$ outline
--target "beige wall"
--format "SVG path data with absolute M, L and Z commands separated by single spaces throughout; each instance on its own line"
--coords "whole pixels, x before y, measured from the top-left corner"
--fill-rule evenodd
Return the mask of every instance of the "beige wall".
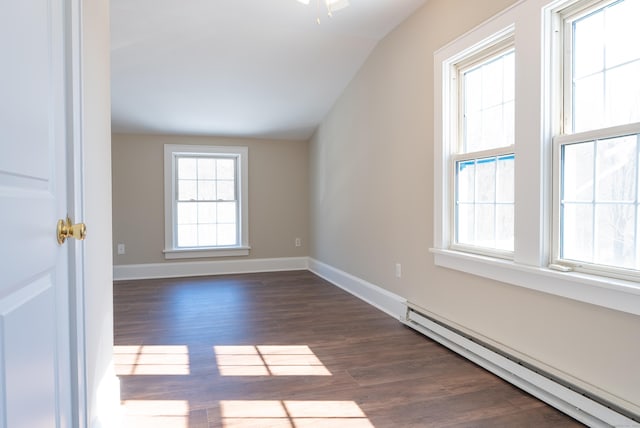
M 640 414 L 640 318 L 635 316 L 488 280 L 434 266 L 433 257 L 428 250 L 433 244 L 433 115 L 433 52 L 511 4 L 514 0 L 430 0 L 426 5 L 379 44 L 312 138 L 310 150 L 311 257 L 394 292 L 452 324 L 635 412 Z M 402 263 L 402 279 L 394 277 L 394 263 Z
M 130 135 L 116 135 L 112 135 L 114 265 L 157 263 L 164 263 L 164 187 L 163 156 L 164 144 L 240 145 L 249 147 L 249 237 L 251 249 L 249 256 L 240 259 L 257 258 L 299 257 L 308 255 L 308 143 L 297 141 L 274 141 L 205 137 Z M 117 243 L 125 243 L 126 255 L 117 255 L 115 249 Z M 296 236 L 302 239 L 302 247 L 294 246 Z

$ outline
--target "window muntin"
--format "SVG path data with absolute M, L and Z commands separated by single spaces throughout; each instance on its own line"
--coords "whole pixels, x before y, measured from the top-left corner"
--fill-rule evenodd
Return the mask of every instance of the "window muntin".
M 202 257 L 238 256 L 249 254 L 248 229 L 248 148 L 236 146 L 203 146 L 171 145 L 167 144 L 164 149 L 165 196 L 165 258 L 170 259 Z
M 640 104 L 640 49 L 636 41 L 640 36 L 640 28 L 632 17 L 640 15 L 640 0 L 619 0 L 607 2 L 576 2 L 558 14 L 563 19 L 564 37 L 563 59 L 564 75 L 563 131 L 555 139 L 555 159 L 559 173 L 556 179 L 557 197 L 554 226 L 557 231 L 555 257 L 560 263 L 568 264 L 579 270 L 613 276 L 637 278 L 640 271 L 640 227 L 638 207 Z
M 175 160 L 176 172 L 176 187 L 177 193 L 174 204 L 177 215 L 175 234 L 178 248 L 232 246 L 238 245 L 239 206 L 236 198 L 237 168 L 237 156 L 194 155 L 177 155 Z
M 452 247 L 473 252 L 488 253 L 502 257 L 510 257 L 514 247 L 514 199 L 513 195 L 514 171 L 514 101 L 515 71 L 514 64 L 515 54 L 510 37 L 489 47 L 476 52 L 456 63 L 458 109 L 457 118 L 459 133 L 456 153 L 452 155 L 454 177 Z

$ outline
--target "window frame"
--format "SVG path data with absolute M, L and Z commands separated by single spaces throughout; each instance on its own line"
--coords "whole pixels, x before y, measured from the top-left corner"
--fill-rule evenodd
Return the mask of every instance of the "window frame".
M 175 259 L 236 256 L 247 256 L 250 250 L 248 228 L 248 147 L 236 146 L 216 146 L 194 145 L 164 144 L 164 207 L 165 215 L 164 248 L 163 252 L 165 259 Z M 237 223 L 238 239 L 237 245 L 224 246 L 177 247 L 177 206 L 176 201 L 177 191 L 176 187 L 177 179 L 177 157 L 181 156 L 198 157 L 216 157 L 216 155 L 222 158 L 232 157 L 236 159 L 236 198 L 238 205 Z
M 560 269 L 552 264 L 552 216 L 554 195 L 553 174 L 553 149 L 552 138 L 557 132 L 562 97 L 558 95 L 558 83 L 562 77 L 555 66 L 562 53 L 558 51 L 558 33 L 554 13 L 571 1 L 535 0 L 521 0 L 434 52 L 434 90 L 433 239 L 433 245 L 429 250 L 436 266 L 466 273 L 506 284 L 640 316 L 640 283 L 634 281 Z M 451 80 L 447 78 L 451 65 L 468 53 L 508 32 L 513 30 L 517 54 L 515 58 L 516 75 L 515 94 L 515 229 L 514 256 L 512 260 L 460 251 L 451 248 L 450 230 L 452 226 L 449 200 L 453 185 L 449 171 L 451 135 L 446 125 L 453 114 L 450 98 Z
M 515 252 L 492 247 L 486 247 L 457 242 L 458 217 L 457 192 L 457 163 L 465 161 L 478 160 L 490 157 L 515 156 L 515 144 L 511 145 L 475 151 L 465 151 L 462 147 L 465 141 L 464 119 L 465 113 L 465 92 L 463 76 L 466 72 L 491 61 L 510 52 L 515 52 L 515 44 L 513 28 L 509 28 L 504 31 L 459 55 L 447 65 L 449 69 L 447 79 L 451 81 L 449 90 L 447 95 L 450 99 L 451 111 L 449 118 L 445 126 L 449 129 L 449 172 L 451 187 L 449 191 L 449 223 L 451 227 L 449 231 L 449 247 L 453 250 L 496 257 L 504 259 L 512 259 Z
M 640 271 L 636 270 L 562 258 L 561 253 L 562 210 L 561 206 L 562 190 L 562 150 L 564 146 L 638 134 L 640 134 L 640 122 L 603 127 L 585 131 L 575 132 L 573 126 L 573 48 L 574 44 L 572 26 L 574 22 L 594 12 L 617 2 L 619 0 L 567 0 L 552 9 L 550 17 L 554 31 L 558 34 L 556 45 L 557 54 L 551 65 L 554 75 L 561 77 L 553 89 L 561 97 L 556 99 L 558 113 L 555 117 L 554 131 L 552 139 L 553 151 L 553 193 L 552 230 L 551 265 L 578 272 L 600 276 L 637 282 L 640 278 Z M 640 162 L 636 161 L 636 168 L 640 168 Z

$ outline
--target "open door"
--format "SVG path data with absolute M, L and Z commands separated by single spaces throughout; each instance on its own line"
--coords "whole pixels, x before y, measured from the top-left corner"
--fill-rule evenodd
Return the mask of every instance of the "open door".
M 69 94 L 65 45 L 66 3 L 62 0 L 20 0 L 3 2 L 0 6 L 0 51 L 2 55 L 0 90 L 0 222 L 2 229 L 0 252 L 0 428 L 16 427 L 45 428 L 74 426 L 73 373 L 71 358 L 71 344 L 75 334 L 71 328 L 75 306 L 69 302 L 73 294 L 70 288 L 70 247 L 83 244 L 69 238 L 62 246 L 56 241 L 57 220 L 66 218 L 68 206 L 67 158 L 71 142 L 66 98 Z

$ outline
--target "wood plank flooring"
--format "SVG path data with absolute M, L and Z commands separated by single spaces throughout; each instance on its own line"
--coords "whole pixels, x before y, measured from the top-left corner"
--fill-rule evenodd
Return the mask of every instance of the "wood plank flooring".
M 120 380 L 126 427 L 145 428 L 331 427 L 340 428 L 377 427 L 573 427 L 582 425 L 403 325 L 394 319 L 307 271 L 225 276 L 116 282 L 114 286 L 115 364 Z

